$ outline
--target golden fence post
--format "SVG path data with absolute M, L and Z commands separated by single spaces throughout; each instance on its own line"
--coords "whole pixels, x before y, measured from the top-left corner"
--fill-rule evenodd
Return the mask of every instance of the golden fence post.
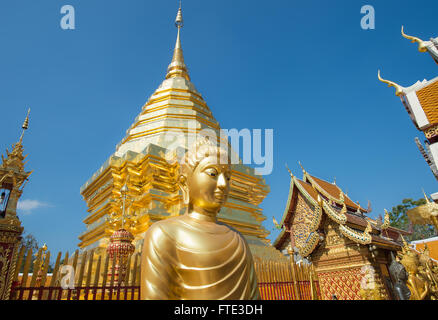
M 312 270 L 310 270 L 310 283 L 311 299 L 313 300 L 317 300 L 317 298 L 315 296 L 314 287 L 313 278 L 312 274 L 313 274 Z
M 25 248 L 26 249 L 24 245 L 22 245 L 19 252 L 16 267 L 14 272 L 13 281 L 13 282 L 17 282 L 18 281 L 18 277 L 19 273 L 23 260 L 25 252 Z
M 109 256 L 106 252 L 105 256 L 105 260 L 103 273 L 102 288 L 103 288 L 102 291 L 101 299 L 104 300 L 106 296 L 106 287 L 108 274 L 109 264 Z
M 66 294 L 63 289 L 63 288 L 58 289 L 60 290 L 54 290 L 54 293 L 56 297 L 62 299 Z M 64 257 L 64 259 L 62 265 L 63 266 L 68 265 L 69 263 L 69 252 L 67 251 Z M 53 282 L 56 284 L 59 282 Z M 57 293 L 57 297 L 56 295 Z M 59 275 L 60 277 L 60 274 Z M 73 284 L 74 286 L 74 283 Z
M 78 300 L 80 300 L 81 289 L 84 275 L 85 267 L 85 265 L 87 261 L 87 251 L 85 251 L 82 256 L 81 262 L 80 265 L 80 270 L 78 280 L 76 287 L 79 287 L 79 291 L 77 288 L 76 291 L 76 297 L 74 297 Z
M 99 284 L 100 272 L 101 260 L 102 256 L 99 256 L 97 263 L 96 269 L 95 271 L 94 284 L 93 286 L 95 287 L 93 293 L 93 300 L 97 299 L 96 298 L 97 292 L 97 288 Z
M 288 250 L 288 252 L 290 256 L 290 261 L 292 274 L 292 278 L 294 293 L 296 300 L 301 300 L 300 293 L 298 289 L 297 282 L 297 277 L 295 267 L 296 265 L 294 260 L 293 251 L 291 247 L 289 245 Z
M 85 283 L 86 288 L 84 292 L 84 296 L 85 300 L 88 300 L 89 292 L 89 287 L 91 282 L 92 272 L 93 263 L 94 253 L 94 249 L 92 249 L 90 255 L 88 263 L 87 273 L 86 284 Z
M 22 265 L 24 256 L 26 249 L 24 245 L 22 245 L 19 252 L 15 267 L 15 270 L 12 279 L 12 287 L 21 286 L 18 280 L 18 277 L 20 269 Z M 13 296 L 11 291 L 10 293 L 9 298 L 11 300 L 15 300 L 17 297 L 17 291 L 14 291 Z
M 43 300 L 47 300 L 48 299 L 52 300 L 53 295 L 54 291 L 52 288 L 55 286 L 58 275 L 59 267 L 62 254 L 63 253 L 59 252 L 56 259 L 55 266 L 53 271 L 51 280 L 49 285 L 50 291 L 45 293 L 43 297 Z M 50 298 L 49 296 L 49 292 L 51 293 Z
M 131 286 L 135 286 L 136 284 L 137 270 L 138 254 L 135 254 L 135 256 L 133 268 Z M 131 292 L 131 300 L 134 300 L 135 293 L 133 289 Z M 141 292 L 137 293 L 140 294 L 140 293 Z M 137 298 L 140 299 L 140 297 Z
M 38 274 L 40 267 L 41 260 L 42 254 L 42 248 L 40 248 L 37 253 L 37 256 L 35 261 L 34 259 L 32 275 L 30 283 L 30 290 L 28 295 L 28 299 L 31 299 L 33 295 L 34 288 L 36 283 Z
M 48 251 L 44 259 L 44 264 L 42 267 L 42 269 L 38 270 L 38 280 L 40 281 L 37 281 L 39 287 L 37 299 L 39 300 L 43 298 L 44 289 L 46 286 L 46 281 L 48 270 L 50 258 L 50 251 Z

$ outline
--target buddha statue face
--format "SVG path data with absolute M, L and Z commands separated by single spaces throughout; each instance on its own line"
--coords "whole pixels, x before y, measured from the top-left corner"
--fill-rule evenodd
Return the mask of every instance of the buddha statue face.
M 231 173 L 228 155 L 226 151 L 216 146 L 207 140 L 203 139 L 190 150 L 186 155 L 185 160 L 181 168 L 179 179 L 179 183 L 183 193 L 184 201 L 189 207 L 189 211 L 195 211 L 202 214 L 212 215 L 216 215 L 227 200 L 228 195 L 230 188 L 230 179 Z

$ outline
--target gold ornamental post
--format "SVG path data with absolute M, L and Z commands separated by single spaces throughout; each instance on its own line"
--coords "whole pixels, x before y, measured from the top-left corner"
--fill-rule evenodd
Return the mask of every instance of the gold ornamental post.
M 127 272 L 127 263 L 129 258 L 135 250 L 135 247 L 132 243 L 134 236 L 125 226 L 126 220 L 135 217 L 135 215 L 126 215 L 126 202 L 129 190 L 126 182 L 120 190 L 122 203 L 122 213 L 121 217 L 116 217 L 108 220 L 114 227 L 121 219 L 121 228 L 117 230 L 111 235 L 109 244 L 107 247 L 107 252 L 110 259 L 113 263 L 110 269 L 111 274 L 108 276 L 116 282 L 122 285 L 125 283 L 125 279 Z M 131 200 L 130 204 L 132 204 Z

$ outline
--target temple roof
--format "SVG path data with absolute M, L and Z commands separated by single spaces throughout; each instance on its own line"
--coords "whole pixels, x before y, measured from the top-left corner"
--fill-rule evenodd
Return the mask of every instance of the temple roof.
M 360 244 L 368 244 L 372 243 L 382 247 L 389 247 L 394 248 L 400 245 L 388 237 L 382 237 L 381 233 L 383 229 L 391 229 L 393 233 L 399 233 L 398 229 L 390 227 L 387 223 L 379 222 L 370 218 L 365 215 L 369 211 L 364 209 L 345 195 L 339 186 L 309 174 L 303 168 L 303 179 L 301 180 L 291 174 L 291 181 L 287 204 L 279 226 L 282 230 L 272 245 L 280 250 L 284 249 L 287 244 L 290 240 L 290 235 L 286 228 L 289 228 L 296 210 L 297 200 L 297 194 L 300 193 L 304 199 L 306 199 L 314 212 L 319 211 L 338 224 L 344 236 Z M 304 235 L 305 238 L 314 239 L 307 248 L 298 248 L 306 255 L 311 253 L 316 246 L 315 239 L 319 238 L 318 229 L 322 220 L 320 213 L 312 216 L 305 216 L 312 221 L 307 222 L 311 227 L 308 235 Z M 405 234 L 406 232 L 399 230 Z
M 311 186 L 313 181 L 315 186 L 317 190 L 321 190 L 322 192 L 326 192 L 331 196 L 337 199 L 340 199 L 341 197 L 342 190 L 335 184 L 318 178 L 309 174 L 305 173 L 304 178 L 305 181 L 309 180 Z M 359 207 L 362 212 L 367 212 L 367 209 L 362 208 L 361 206 L 356 203 L 355 203 L 345 194 L 343 194 L 344 200 L 347 207 L 355 210 L 359 209 Z
M 432 125 L 438 124 L 438 79 L 434 80 L 436 81 L 431 82 L 427 85 L 421 89 L 417 90 L 417 96 L 429 122 Z

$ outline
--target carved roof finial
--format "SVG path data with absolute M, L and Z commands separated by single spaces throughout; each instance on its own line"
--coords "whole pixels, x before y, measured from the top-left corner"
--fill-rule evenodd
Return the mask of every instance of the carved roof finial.
M 394 87 L 396 89 L 396 93 L 394 93 L 398 96 L 402 96 L 400 95 L 404 94 L 404 89 L 403 87 L 399 85 L 394 82 L 381 78 L 380 74 L 380 70 L 378 70 L 378 79 L 382 82 L 388 84 L 388 87 Z
M 298 162 L 303 172 L 303 174 L 306 174 L 306 171 L 302 165 L 300 161 Z
M 402 36 L 407 39 L 412 41 L 410 42 L 414 43 L 417 42 L 419 45 L 418 50 L 423 53 L 428 51 L 426 42 L 416 37 L 410 36 L 404 33 L 404 28 L 402 25 L 401 32 Z
M 287 164 L 287 162 L 285 165 L 292 179 L 294 177 L 293 173 L 292 173 Z
M 29 107 L 27 114 L 27 115 L 22 126 L 22 133 L 19 140 L 19 144 L 23 143 L 22 142 L 22 141 L 24 134 L 25 130 L 27 130 L 29 126 L 29 119 L 30 109 Z

